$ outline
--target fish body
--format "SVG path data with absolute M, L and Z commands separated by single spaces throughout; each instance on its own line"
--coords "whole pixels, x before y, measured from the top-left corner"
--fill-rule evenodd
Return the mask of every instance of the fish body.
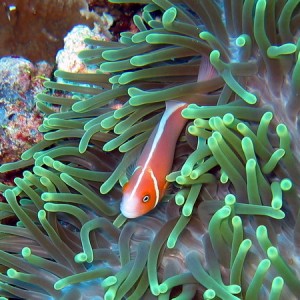
M 183 102 L 173 100 L 166 102 L 166 109 L 159 123 L 154 130 L 142 151 L 141 155 L 137 161 L 136 167 L 134 172 L 128 183 L 123 187 L 123 196 L 120 208 L 123 215 L 128 218 L 135 218 L 143 215 L 152 210 L 159 202 L 162 198 L 166 190 L 167 186 L 166 176 L 170 173 L 172 167 L 177 140 L 187 120 L 182 117 L 181 112 L 188 105 Z M 203 56 L 197 79 L 198 82 L 209 80 L 216 76 L 216 72 L 207 56 Z
M 128 218 L 135 218 L 145 214 L 153 209 L 159 202 L 162 198 L 167 187 L 166 177 L 170 172 L 172 167 L 177 140 L 187 120 L 182 117 L 181 112 L 187 105 L 186 103 L 177 101 L 168 101 L 166 104 L 166 109 L 159 123 L 152 133 L 149 139 L 144 147 L 140 156 L 136 163 L 136 167 L 129 181 L 123 188 L 123 196 L 121 204 L 121 211 L 124 216 Z

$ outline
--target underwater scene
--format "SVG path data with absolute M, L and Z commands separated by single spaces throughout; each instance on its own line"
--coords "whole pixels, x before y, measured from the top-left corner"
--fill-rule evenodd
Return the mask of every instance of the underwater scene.
M 300 54 L 300 0 L 108 0 L 44 0 L 15 0 L 0 7 L 0 300 L 24 299 L 33 300 L 170 300 L 300 300 L 300 131 Z

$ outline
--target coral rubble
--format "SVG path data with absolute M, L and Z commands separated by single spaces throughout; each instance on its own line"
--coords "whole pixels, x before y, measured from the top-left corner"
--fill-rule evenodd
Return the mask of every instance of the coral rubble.
M 87 46 L 84 42 L 84 38 L 92 38 L 96 40 L 104 40 L 102 41 L 108 40 L 107 37 L 102 34 L 95 28 L 92 30 L 87 27 L 89 26 L 81 25 L 77 25 L 70 31 L 64 39 L 64 48 L 58 51 L 56 58 L 57 68 L 61 70 L 70 72 L 75 73 L 82 73 L 91 72 L 91 69 L 87 69 L 86 65 L 78 58 L 78 53 L 83 50 L 87 48 Z
M 37 129 L 42 122 L 42 115 L 35 107 L 35 102 L 34 97 L 44 90 L 43 83 L 46 79 L 50 77 L 54 67 L 45 62 L 41 62 L 34 64 L 25 59 L 17 57 L 4 57 L 0 59 L 0 76 L 1 80 L 0 87 L 0 124 L 1 128 L 0 143 L 0 163 L 2 164 L 20 159 L 20 155 L 34 144 L 42 140 L 43 136 Z

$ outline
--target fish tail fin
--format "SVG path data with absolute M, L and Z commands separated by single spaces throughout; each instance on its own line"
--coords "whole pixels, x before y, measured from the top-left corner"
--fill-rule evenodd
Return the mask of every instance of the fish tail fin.
M 217 72 L 213 66 L 210 62 L 209 57 L 205 56 L 203 56 L 202 59 L 201 64 L 200 66 L 197 80 L 198 82 L 203 81 L 209 80 L 217 76 Z
M 171 100 L 166 102 L 166 110 L 171 111 L 175 111 L 179 109 L 183 110 L 188 104 L 184 102 L 175 100 Z

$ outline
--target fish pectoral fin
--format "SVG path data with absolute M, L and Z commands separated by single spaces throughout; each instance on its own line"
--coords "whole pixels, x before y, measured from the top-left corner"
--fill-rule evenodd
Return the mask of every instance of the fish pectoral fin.
M 130 181 L 128 181 L 122 186 L 122 190 L 125 191 L 127 186 L 128 186 L 128 182 Z
M 136 171 L 140 168 L 142 167 L 140 166 L 135 165 L 137 164 L 133 164 L 129 166 L 126 171 L 126 174 L 128 178 L 131 178 Z

